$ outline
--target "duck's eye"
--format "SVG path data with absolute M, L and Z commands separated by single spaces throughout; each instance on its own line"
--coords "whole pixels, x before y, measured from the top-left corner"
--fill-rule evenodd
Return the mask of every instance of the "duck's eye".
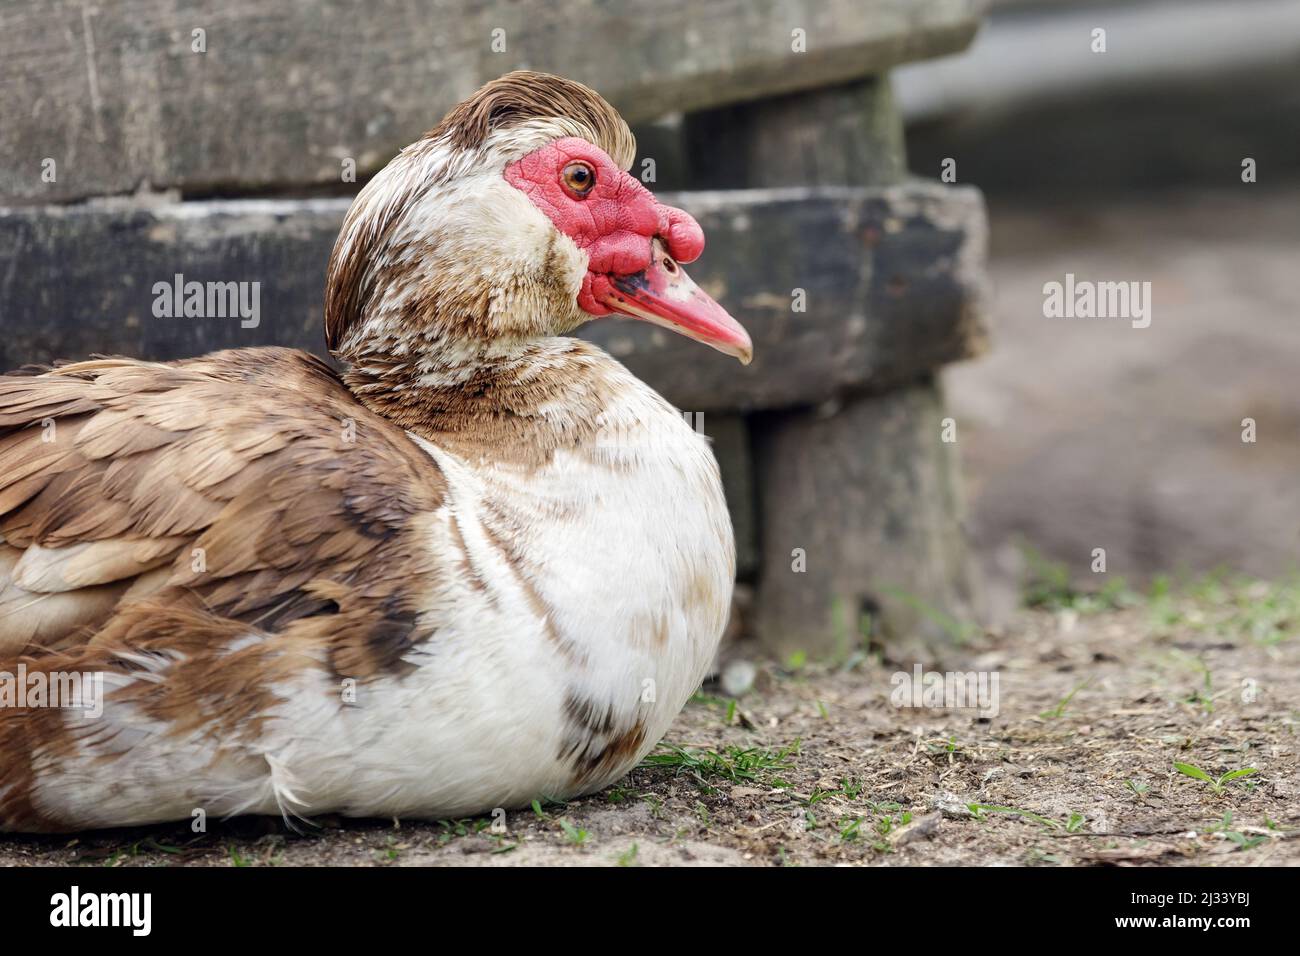
M 595 183 L 595 171 L 586 162 L 573 162 L 564 167 L 562 174 L 563 183 L 575 196 L 582 198 L 591 190 Z

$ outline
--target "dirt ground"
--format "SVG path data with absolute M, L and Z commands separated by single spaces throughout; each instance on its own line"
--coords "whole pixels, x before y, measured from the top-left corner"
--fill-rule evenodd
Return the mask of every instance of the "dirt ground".
M 912 676 L 910 664 L 863 652 L 835 667 L 759 664 L 753 688 L 735 701 L 707 683 L 648 761 L 613 788 L 567 805 L 547 804 L 489 819 L 434 822 L 322 820 L 320 828 L 298 835 L 270 818 L 216 822 L 201 836 L 182 825 L 64 837 L 0 837 L 0 864 L 153 865 L 989 865 L 1300 865 L 1300 776 L 1297 772 L 1300 672 L 1295 629 L 1300 621 L 1300 584 L 1225 583 L 1209 579 L 1180 588 L 1157 587 L 1141 599 L 1117 586 L 1101 596 L 1078 596 L 1050 581 L 1029 593 L 1039 609 L 1022 612 L 1002 634 L 986 634 L 952 654 L 943 667 L 998 675 L 997 715 L 983 718 L 977 710 L 894 706 L 895 673 Z M 1253 770 L 1220 782 L 1222 774 Z

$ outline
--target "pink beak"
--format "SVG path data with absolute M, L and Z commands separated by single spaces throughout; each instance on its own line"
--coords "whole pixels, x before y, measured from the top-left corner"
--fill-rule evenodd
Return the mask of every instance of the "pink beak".
M 748 365 L 752 357 L 752 342 L 747 331 L 712 298 L 703 292 L 668 253 L 663 242 L 657 238 L 653 240 L 651 263 L 644 271 L 626 276 L 609 276 L 611 287 L 597 301 L 614 312 L 644 320 L 670 329 L 739 359 L 742 364 Z

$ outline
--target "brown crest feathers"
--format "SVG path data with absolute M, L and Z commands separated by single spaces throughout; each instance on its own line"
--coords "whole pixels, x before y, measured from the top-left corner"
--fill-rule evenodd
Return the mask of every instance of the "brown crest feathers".
M 614 108 L 597 93 L 583 84 L 550 74 L 523 70 L 510 73 L 490 82 L 450 111 L 436 128 L 427 134 L 428 138 L 449 137 L 454 144 L 464 149 L 478 149 L 492 132 L 526 120 L 562 117 L 586 127 L 590 132 L 590 141 L 601 148 L 622 168 L 628 169 L 635 157 L 635 139 L 626 123 Z

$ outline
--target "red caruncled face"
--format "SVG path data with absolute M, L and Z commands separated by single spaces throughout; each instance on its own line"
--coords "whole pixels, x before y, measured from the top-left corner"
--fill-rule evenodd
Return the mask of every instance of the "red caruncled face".
M 699 224 L 686 212 L 659 203 L 641 183 L 615 165 L 605 152 L 583 139 L 568 136 L 528 154 L 505 168 L 505 180 L 525 193 L 542 212 L 590 258 L 577 300 L 578 306 L 593 317 L 619 313 L 663 325 L 748 362 L 753 349 L 747 332 L 689 278 L 677 263 L 694 261 L 703 252 L 704 238 Z

